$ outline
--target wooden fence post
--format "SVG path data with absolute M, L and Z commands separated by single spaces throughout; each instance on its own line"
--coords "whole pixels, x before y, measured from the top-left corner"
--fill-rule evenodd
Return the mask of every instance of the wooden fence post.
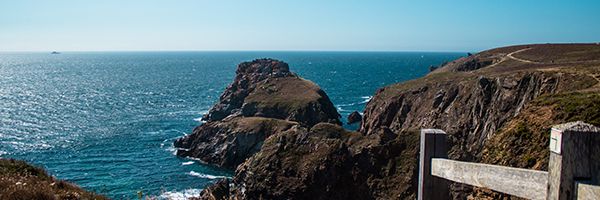
M 580 121 L 562 124 L 554 126 L 551 131 L 550 154 L 548 169 L 548 185 L 547 200 L 571 200 L 577 198 L 577 189 L 575 186 L 575 181 L 597 181 L 593 184 L 598 184 L 598 170 L 600 170 L 599 152 L 598 135 L 600 131 L 597 127 Z
M 432 176 L 431 171 L 431 158 L 446 158 L 446 134 L 444 131 L 437 129 L 421 129 L 420 150 L 419 180 L 418 191 L 418 200 L 438 200 L 449 199 L 449 189 L 447 181 L 442 178 Z

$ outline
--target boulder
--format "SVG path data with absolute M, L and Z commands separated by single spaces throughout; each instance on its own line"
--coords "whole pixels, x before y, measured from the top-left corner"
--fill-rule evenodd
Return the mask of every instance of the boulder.
M 260 150 L 265 139 L 271 135 L 286 130 L 299 123 L 283 120 L 270 118 L 256 117 L 249 117 L 245 118 L 239 118 L 205 123 L 195 128 L 193 132 L 175 141 L 174 145 L 177 149 L 177 156 L 184 157 L 194 157 L 206 162 L 228 167 L 234 167 L 243 162 L 249 157 Z
M 221 179 L 219 180 L 214 184 L 208 187 L 201 191 L 200 195 L 202 195 L 198 198 L 190 198 L 196 200 L 229 200 L 230 198 L 230 193 L 229 180 L 230 179 L 226 178 L 225 179 Z
M 347 124 L 351 124 L 359 122 L 362 120 L 362 116 L 357 112 L 359 111 L 355 111 L 353 112 L 348 116 L 347 120 Z

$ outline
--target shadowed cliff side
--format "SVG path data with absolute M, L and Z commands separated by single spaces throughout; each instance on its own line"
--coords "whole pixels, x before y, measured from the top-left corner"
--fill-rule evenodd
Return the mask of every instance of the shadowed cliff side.
M 418 150 L 406 147 L 415 144 L 418 140 L 418 132 L 408 132 L 402 133 L 402 137 L 394 137 L 390 132 L 364 136 L 357 132 L 345 130 L 340 126 L 327 123 L 320 123 L 308 130 L 301 127 L 296 127 L 269 137 L 261 150 L 244 163 L 238 166 L 233 181 L 236 187 L 232 195 L 238 199 L 385 199 L 390 197 L 403 198 L 416 198 L 411 191 L 416 189 L 416 183 L 401 185 L 397 184 L 416 178 L 418 165 L 401 163 L 401 160 L 409 163 L 418 161 Z

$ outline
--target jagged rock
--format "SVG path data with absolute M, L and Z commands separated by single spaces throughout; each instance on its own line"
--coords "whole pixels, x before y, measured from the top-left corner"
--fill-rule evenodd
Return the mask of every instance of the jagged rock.
M 284 62 L 272 59 L 258 59 L 251 62 L 244 62 L 239 64 L 236 70 L 236 76 L 233 83 L 229 85 L 220 97 L 220 101 L 213 106 L 203 117 L 203 120 L 210 122 L 239 117 L 244 117 L 257 116 L 289 120 L 298 122 L 303 125 L 311 126 L 321 122 L 328 122 L 341 124 L 338 118 L 339 114 L 323 90 L 313 83 L 305 79 L 301 78 L 289 70 L 288 64 Z
M 439 68 L 441 67 L 439 66 L 435 66 L 431 65 L 429 71 L 430 72 L 434 71 Z
M 286 130 L 295 125 L 310 127 L 321 122 L 326 122 L 341 125 L 337 111 L 323 90 L 313 83 L 296 75 L 290 71 L 287 63 L 271 59 L 258 59 L 251 62 L 246 62 L 239 64 L 234 82 L 230 84 L 221 96 L 220 101 L 213 106 L 207 114 L 203 117 L 207 122 L 195 128 L 193 132 L 175 141 L 174 146 L 178 148 L 177 155 L 183 157 L 196 157 L 206 162 L 225 166 L 234 167 L 241 163 L 247 158 L 258 152 L 263 144 L 264 139 L 275 133 Z
M 202 195 L 198 198 L 193 198 L 191 199 L 206 200 L 229 200 L 230 198 L 230 193 L 229 180 L 230 179 L 226 178 L 225 179 L 221 179 L 219 180 L 214 184 L 208 187 L 201 191 L 200 195 Z
M 265 139 L 271 135 L 286 130 L 299 123 L 289 121 L 270 118 L 254 117 L 248 117 L 246 118 L 233 118 L 228 120 L 209 122 L 196 127 L 193 132 L 175 141 L 174 146 L 178 148 L 177 156 L 184 157 L 188 156 L 198 158 L 206 162 L 230 167 L 234 167 L 243 162 L 249 157 L 260 150 Z
M 347 124 L 351 124 L 359 122 L 362 120 L 362 116 L 357 112 L 359 111 L 355 111 L 351 113 L 347 118 Z
M 400 187 L 391 183 L 398 182 L 418 176 L 418 167 L 414 165 L 401 165 L 395 161 L 401 158 L 411 158 L 415 163 L 418 159 L 418 132 L 405 133 L 403 138 L 388 138 L 386 142 L 377 134 L 367 137 L 355 132 L 346 130 L 339 126 L 327 123 L 322 123 L 316 125 L 309 130 L 299 127 L 268 137 L 261 151 L 237 167 L 233 181 L 236 188 L 231 195 L 238 199 L 370 199 L 386 198 L 387 195 L 402 199 L 415 199 L 414 195 L 407 191 L 414 190 L 416 185 L 412 186 L 404 185 Z
M 492 64 L 493 61 L 491 60 L 481 60 L 478 58 L 472 58 L 474 59 L 469 59 L 465 62 L 454 69 L 455 73 L 457 71 L 471 71 L 486 67 L 487 66 L 491 64 Z M 470 55 L 469 58 L 471 57 Z

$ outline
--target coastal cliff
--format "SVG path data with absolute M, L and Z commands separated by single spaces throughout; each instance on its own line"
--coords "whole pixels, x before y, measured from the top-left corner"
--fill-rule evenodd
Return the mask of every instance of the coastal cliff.
M 415 199 L 418 179 L 419 129 L 424 128 L 438 128 L 447 132 L 448 157 L 452 159 L 542 170 L 547 170 L 549 130 L 552 125 L 579 120 L 600 126 L 600 85 L 600 44 L 545 44 L 513 46 L 493 49 L 448 62 L 439 67 L 432 67 L 430 73 L 421 78 L 383 87 L 377 90 L 367 105 L 358 131 L 349 131 L 334 123 L 316 123 L 300 122 L 296 125 L 288 123 L 265 134 L 261 147 L 246 160 L 237 166 L 229 198 L 242 199 Z M 483 199 L 514 198 L 490 190 L 459 184 L 451 184 L 452 197 L 456 199 Z M 295 121 L 281 116 L 277 119 Z

